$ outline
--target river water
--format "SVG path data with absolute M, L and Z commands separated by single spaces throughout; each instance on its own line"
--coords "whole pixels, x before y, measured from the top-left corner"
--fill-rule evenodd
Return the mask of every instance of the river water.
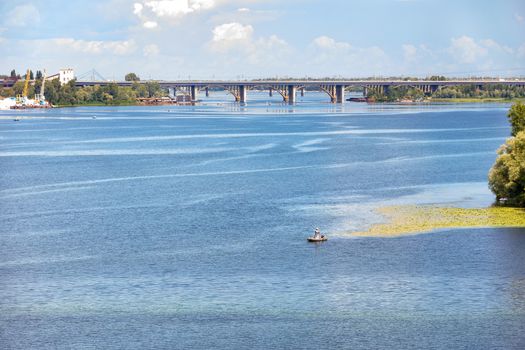
M 494 200 L 487 187 L 487 173 L 495 158 L 495 151 L 510 133 L 506 117 L 507 104 L 408 106 L 358 104 L 330 105 L 322 95 L 310 94 L 293 107 L 255 93 L 247 107 L 225 102 L 222 95 L 209 98 L 204 105 L 172 107 L 86 107 L 33 111 L 5 111 L 0 113 L 0 341 L 1 349 L 313 349 L 324 348 L 373 349 L 521 349 L 525 347 L 525 229 L 453 229 L 395 238 L 357 238 L 346 235 L 381 220 L 373 209 L 391 204 L 437 204 L 466 207 L 488 206 Z M 308 244 L 305 239 L 317 225 L 331 237 L 323 245 Z

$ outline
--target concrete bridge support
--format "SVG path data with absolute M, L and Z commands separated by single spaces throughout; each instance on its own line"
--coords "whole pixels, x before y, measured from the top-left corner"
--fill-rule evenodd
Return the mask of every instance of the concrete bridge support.
M 194 85 L 193 84 L 190 88 L 190 92 L 191 100 L 193 101 L 197 101 L 198 97 L 198 87 Z
M 367 95 L 369 91 L 372 91 L 378 94 L 382 94 L 386 91 L 384 91 L 386 85 L 377 85 L 373 84 L 375 85 L 367 85 L 364 87 L 365 91 L 365 96 Z
M 330 102 L 332 103 L 336 103 L 337 99 L 336 91 L 337 89 L 335 85 L 320 85 L 320 89 L 326 93 L 327 93 L 330 98 Z
M 336 85 L 335 87 L 336 103 L 344 103 L 345 99 L 345 86 L 343 85 Z
M 292 104 L 296 103 L 296 95 L 297 89 L 295 85 L 288 85 L 287 90 L 288 103 Z
M 244 104 L 245 103 L 247 102 L 247 87 L 244 85 L 239 85 L 238 89 L 239 93 L 239 102 Z

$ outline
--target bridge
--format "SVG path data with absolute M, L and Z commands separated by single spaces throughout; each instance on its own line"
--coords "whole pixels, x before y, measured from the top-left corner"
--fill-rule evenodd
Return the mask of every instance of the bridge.
M 345 99 L 345 91 L 349 88 L 362 88 L 365 95 L 371 90 L 382 93 L 393 87 L 405 87 L 418 88 L 426 94 L 430 95 L 439 89 L 450 86 L 461 86 L 470 85 L 480 89 L 490 85 L 525 87 L 525 79 L 505 80 L 500 79 L 466 80 L 445 80 L 441 81 L 429 80 L 253 80 L 247 81 L 229 80 L 220 81 L 216 80 L 152 81 L 76 81 L 76 86 L 104 86 L 110 84 L 116 84 L 120 86 L 131 86 L 136 83 L 143 84 L 150 82 L 155 82 L 175 95 L 178 92 L 190 97 L 192 101 L 197 101 L 199 97 L 199 92 L 203 90 L 207 97 L 210 89 L 222 89 L 227 91 L 234 97 L 237 102 L 244 103 L 248 102 L 248 90 L 268 90 L 271 97 L 275 92 L 281 95 L 284 102 L 295 104 L 297 93 L 304 95 L 305 90 L 314 90 L 326 92 L 332 103 L 343 103 Z

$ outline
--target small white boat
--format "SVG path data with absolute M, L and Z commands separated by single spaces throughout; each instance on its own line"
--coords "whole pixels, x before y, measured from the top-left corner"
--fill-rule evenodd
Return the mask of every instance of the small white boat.
M 307 238 L 308 242 L 320 242 L 327 241 L 328 239 L 325 235 L 321 235 L 319 228 L 316 228 L 314 232 L 314 235 Z
M 308 242 L 321 242 L 326 241 L 329 239 L 324 235 L 322 235 L 319 237 L 312 236 L 307 238 Z

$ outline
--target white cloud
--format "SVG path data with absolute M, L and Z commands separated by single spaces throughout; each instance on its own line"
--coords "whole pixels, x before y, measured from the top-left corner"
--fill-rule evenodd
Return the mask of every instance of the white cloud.
M 483 39 L 485 40 L 480 40 L 480 44 L 489 49 L 491 49 L 497 51 L 503 51 L 509 54 L 511 54 L 515 51 L 513 49 L 507 46 L 503 45 L 501 45 L 492 39 Z
M 403 53 L 405 61 L 412 62 L 416 60 L 417 56 L 418 50 L 414 45 L 410 44 L 404 44 L 402 45 L 403 51 Z
M 253 44 L 252 42 L 253 28 L 251 25 L 243 25 L 236 22 L 227 23 L 216 26 L 212 31 L 213 36 L 209 45 L 212 51 L 221 52 L 225 52 L 231 49 L 245 50 Z
M 143 27 L 148 29 L 152 29 L 157 27 L 158 25 L 158 23 L 154 21 L 147 21 L 143 23 Z
M 488 49 L 480 45 L 472 38 L 464 35 L 458 38 L 451 38 L 451 45 L 448 49 L 448 51 L 459 63 L 463 63 L 470 64 L 474 63 L 481 58 L 487 55 Z
M 134 8 L 133 13 L 138 16 L 140 16 L 142 15 L 143 5 L 144 4 L 138 3 L 134 3 Z
M 278 62 L 282 64 L 283 58 L 290 54 L 290 48 L 287 42 L 275 35 L 271 35 L 269 38 L 263 37 L 259 38 L 252 43 L 248 48 L 248 59 L 251 64 L 275 64 Z
M 231 22 L 233 23 L 228 23 L 217 26 L 213 29 L 213 41 L 218 43 L 225 41 L 243 40 L 250 39 L 252 35 L 253 31 L 253 27 L 250 25 L 243 25 L 236 22 Z
M 351 49 L 351 45 L 349 43 L 343 42 L 338 42 L 334 40 L 334 39 L 327 36 L 321 36 L 314 39 L 313 43 L 316 47 L 324 49 L 339 50 L 346 50 Z
M 324 75 L 338 75 L 357 76 L 379 74 L 389 68 L 390 61 L 388 57 L 382 48 L 376 46 L 364 47 L 356 47 L 347 42 L 339 42 L 332 38 L 327 36 L 321 36 L 314 39 L 310 46 L 310 52 L 303 58 L 308 68 L 307 74 L 311 71 L 317 71 Z
M 254 37 L 254 28 L 250 25 L 245 25 L 235 22 L 218 25 L 212 31 L 213 37 L 209 44 L 209 49 L 213 52 L 222 53 L 217 58 L 218 61 L 226 61 L 230 63 L 234 62 L 237 67 L 241 70 L 251 66 L 264 66 L 266 72 L 279 66 L 283 65 L 291 51 L 287 42 L 275 35 L 267 37 Z
M 126 55 L 136 50 L 136 45 L 134 40 L 115 41 L 94 41 L 78 40 L 71 38 L 54 38 L 56 39 L 37 40 L 38 43 L 46 45 L 54 45 L 62 48 L 90 54 L 98 54 L 107 53 L 119 55 Z
M 144 0 L 133 4 L 133 14 L 137 16 L 142 22 L 142 26 L 147 29 L 157 28 L 161 22 L 165 22 L 173 24 L 187 15 L 211 9 L 216 6 L 216 2 L 222 0 Z
M 34 5 L 30 4 L 20 5 L 15 7 L 4 16 L 7 18 L 5 24 L 9 26 L 22 27 L 29 25 L 33 25 L 36 23 L 40 22 L 40 13 Z
M 185 15 L 190 13 L 204 10 L 209 9 L 215 6 L 215 0 L 161 0 L 159 1 L 145 1 L 144 6 L 150 9 L 156 16 L 161 17 L 177 17 Z
M 520 58 L 525 58 L 525 43 L 523 44 L 517 49 L 519 59 Z
M 251 10 L 248 8 L 242 7 L 244 8 L 239 8 L 238 7 L 237 12 L 248 12 Z
M 517 13 L 515 14 L 515 18 L 519 23 L 523 23 L 524 21 L 524 17 Z
M 160 51 L 157 45 L 153 44 L 149 44 L 143 48 L 143 55 L 147 57 L 149 56 L 153 56 L 158 55 Z

